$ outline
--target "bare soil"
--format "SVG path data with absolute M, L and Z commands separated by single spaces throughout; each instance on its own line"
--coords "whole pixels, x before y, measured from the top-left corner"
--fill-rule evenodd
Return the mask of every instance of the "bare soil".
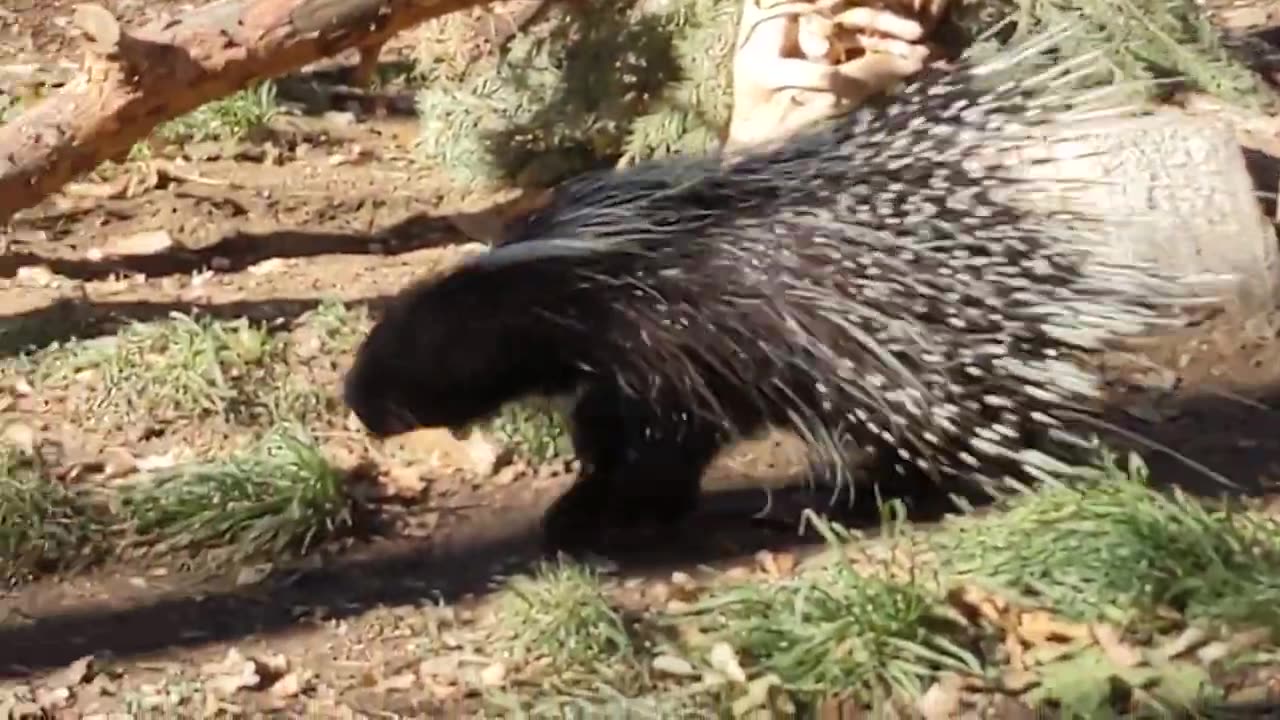
M 134 196 L 95 197 L 65 193 L 22 215 L 8 234 L 0 261 L 0 317 L 45 342 L 114 332 L 122 322 L 162 318 L 174 310 L 266 319 L 295 318 L 327 296 L 375 307 L 408 280 L 452 262 L 470 240 L 449 217 L 458 207 L 444 184 L 409 158 L 417 124 L 388 101 L 376 113 L 358 105 L 334 107 L 335 113 L 282 117 L 269 135 L 229 147 L 187 148 L 210 159 L 179 165 L 186 179 L 172 178 Z M 440 603 L 463 610 L 499 576 L 538 558 L 536 517 L 569 480 L 563 472 L 531 472 L 501 487 L 447 475 L 433 483 L 427 501 L 406 510 L 410 530 L 334 549 L 300 568 L 276 568 L 263 579 L 206 576 L 137 565 L 44 580 L 0 596 L 0 678 L 27 683 L 89 654 L 118 668 L 95 692 L 81 691 L 80 712 L 116 710 L 126 701 L 201 676 L 201 667 L 237 648 L 242 654 L 281 653 L 314 674 L 313 690 L 277 704 L 287 712 L 414 715 L 427 709 L 378 683 L 421 659 L 425 604 Z M 1150 375 L 1170 391 L 1170 398 L 1146 392 L 1112 420 L 1262 494 L 1280 477 L 1280 317 L 1280 313 L 1245 323 L 1227 323 L 1156 352 L 1176 369 Z M 751 519 L 765 499 L 746 479 L 780 475 L 792 460 L 780 443 L 765 442 L 725 464 L 711 488 L 723 487 L 694 536 L 617 557 L 625 574 L 652 578 L 705 563 L 719 568 L 752 564 L 752 553 L 763 547 L 802 549 L 792 523 L 807 500 L 801 492 L 767 526 Z M 0 65 L 74 63 L 76 46 L 65 30 L 71 0 L 4 0 L 0 7 Z M 94 261 L 94 251 L 133 234 L 166 230 L 176 245 L 159 254 Z M 1211 492 L 1203 474 L 1165 453 L 1145 453 L 1156 478 Z M 105 1 L 128 21 L 181 8 L 180 3 Z M 42 410 L 45 428 L 78 422 L 55 404 Z M 95 452 L 123 439 L 81 435 L 82 452 Z M 165 442 L 205 446 L 214 440 L 174 432 Z M 336 390 L 336 373 L 314 379 Z M 408 39 L 385 59 L 403 55 Z

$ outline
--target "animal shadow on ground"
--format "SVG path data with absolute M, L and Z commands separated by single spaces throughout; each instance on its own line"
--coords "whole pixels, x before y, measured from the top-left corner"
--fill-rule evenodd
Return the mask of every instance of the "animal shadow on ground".
M 150 653 L 164 648 L 284 633 L 296 628 L 302 618 L 321 610 L 329 620 L 353 617 L 378 606 L 427 602 L 457 602 L 489 592 L 500 578 L 530 567 L 542 557 L 536 521 L 545 507 L 489 507 L 460 511 L 444 523 L 457 529 L 430 541 L 390 540 L 360 548 L 317 569 L 277 573 L 259 585 L 191 595 L 175 594 L 134 607 L 91 607 L 33 618 L 25 625 L 0 629 L 0 676 L 17 676 L 65 665 L 90 652 L 120 658 Z M 703 509 L 690 525 L 694 530 L 656 542 L 609 552 L 610 558 L 627 575 L 659 575 L 676 569 L 747 557 L 761 549 L 811 550 L 821 542 L 815 532 L 798 535 L 800 512 L 810 507 L 851 528 L 875 531 L 881 517 L 875 493 L 859 492 L 852 503 L 829 505 L 830 491 L 795 485 L 774 490 L 772 508 L 783 508 L 767 521 L 757 519 L 766 499 L 760 488 L 748 488 L 708 494 Z M 1157 425 L 1117 416 L 1111 422 L 1176 449 L 1186 457 L 1240 482 L 1237 494 L 1254 497 L 1276 489 L 1269 484 L 1280 464 L 1280 410 L 1279 388 L 1253 403 L 1217 397 L 1187 397 L 1174 419 Z M 1224 489 L 1182 461 L 1143 451 L 1157 486 L 1177 486 L 1196 496 L 1220 496 Z M 891 496 L 906 500 L 912 521 L 928 523 L 939 518 L 953 507 L 941 492 L 917 486 L 890 488 Z
M 420 603 L 457 603 L 490 592 L 502 578 L 531 568 L 540 560 L 553 559 L 541 549 L 538 521 L 544 506 L 535 507 L 486 506 L 443 521 L 457 528 L 432 540 L 390 540 L 365 546 L 312 570 L 281 569 L 258 585 L 164 596 L 135 607 L 90 607 L 32 618 L 26 624 L 0 629 L 0 677 L 20 677 L 63 666 L 87 654 L 122 659 L 172 648 L 287 633 L 300 627 L 300 618 L 321 615 L 328 620 L 348 619 L 380 606 Z M 761 549 L 779 550 L 819 542 L 814 532 L 800 538 L 797 524 L 779 518 L 763 523 L 751 518 L 766 503 L 763 491 L 752 488 L 709 494 L 703 510 L 690 523 L 691 530 L 659 541 L 610 546 L 607 557 L 629 575 L 661 576 L 677 569 L 746 557 Z M 869 493 L 855 505 L 833 515 L 850 527 L 875 526 L 877 514 Z M 775 489 L 774 506 L 801 507 L 813 505 L 817 494 L 801 487 Z

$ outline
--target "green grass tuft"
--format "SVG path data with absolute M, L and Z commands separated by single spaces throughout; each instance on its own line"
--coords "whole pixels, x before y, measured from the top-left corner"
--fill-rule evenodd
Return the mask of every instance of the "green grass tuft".
M 977 578 L 1003 590 L 1030 596 L 1074 618 L 1124 620 L 1163 606 L 1177 610 L 1190 619 L 1263 625 L 1280 631 L 1280 522 L 1273 518 L 1228 507 L 1211 507 L 1181 493 L 1164 494 L 1149 486 L 1145 467 L 1135 455 L 1127 472 L 1114 466 L 1085 478 L 1073 486 L 1048 489 L 1012 501 L 1006 511 L 986 517 L 961 517 L 929 540 L 950 574 Z
M 308 418 L 331 409 L 332 398 L 290 373 L 287 342 L 262 326 L 245 319 L 219 321 L 174 313 L 168 321 L 130 324 L 116 336 L 72 342 L 42 350 L 29 357 L 35 383 L 42 390 L 64 390 L 81 415 L 120 426 L 132 422 L 158 423 L 219 417 L 243 425 L 258 426 Z
M 102 551 L 105 527 L 101 514 L 87 495 L 49 476 L 43 471 L 37 458 L 6 449 L 0 452 L 0 573 L 9 584 L 23 581 L 35 575 L 67 569 L 81 563 L 92 561 Z
M 238 139 L 254 130 L 265 126 L 278 112 L 275 84 L 268 81 L 240 91 L 232 95 L 211 101 L 180 117 L 166 122 L 157 129 L 157 133 L 166 140 L 177 143 Z
M 491 430 L 505 446 L 514 448 L 519 454 L 536 463 L 572 456 L 574 451 L 571 436 L 563 416 L 557 410 L 530 402 L 512 404 L 504 408 L 490 423 Z
M 749 677 L 775 676 L 795 699 L 806 704 L 836 695 L 874 704 L 921 696 L 939 671 L 981 675 L 983 670 L 979 659 L 966 648 L 968 631 L 945 616 L 939 587 L 921 577 L 894 579 L 860 571 L 843 551 L 835 562 L 780 581 L 745 583 L 716 590 L 673 619 L 690 620 L 709 642 L 725 641 L 743 657 Z M 825 530 L 834 548 L 849 544 L 852 538 L 829 525 Z
M 239 560 L 254 557 L 271 558 L 305 554 L 321 542 L 353 529 L 353 503 L 347 492 L 344 475 L 330 464 L 309 437 L 296 429 L 283 426 L 272 431 L 256 445 L 227 460 L 186 466 L 134 487 L 123 495 L 121 511 L 134 547 L 144 547 L 155 553 L 202 553 L 214 550 L 216 559 Z
M 354 306 L 332 299 L 326 299 L 315 308 L 299 318 L 299 324 L 306 325 L 315 331 L 326 353 L 346 355 L 354 352 L 366 335 L 372 324 L 372 319 L 367 307 L 362 305 Z
M 531 574 L 518 576 L 508 582 L 498 602 L 498 618 L 512 656 L 523 659 L 547 658 L 556 673 L 598 671 L 632 656 L 633 648 L 624 620 L 611 605 L 597 573 L 588 567 L 574 563 L 562 561 L 554 563 L 544 563 Z

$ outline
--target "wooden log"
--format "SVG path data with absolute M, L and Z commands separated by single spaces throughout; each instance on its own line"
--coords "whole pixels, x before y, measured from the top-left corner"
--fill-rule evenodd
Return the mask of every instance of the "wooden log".
M 0 224 L 8 221 L 16 212 L 33 206 L 74 178 L 108 160 L 124 157 L 133 145 L 160 124 L 212 100 L 232 94 L 258 80 L 280 76 L 316 60 L 356 47 L 362 54 L 362 63 L 396 33 L 431 18 L 488 2 L 484 0 L 219 0 L 173 20 L 162 20 L 138 29 L 123 28 L 109 10 L 95 4 L 78 5 L 72 21 L 87 37 L 82 73 L 56 93 L 0 128 Z

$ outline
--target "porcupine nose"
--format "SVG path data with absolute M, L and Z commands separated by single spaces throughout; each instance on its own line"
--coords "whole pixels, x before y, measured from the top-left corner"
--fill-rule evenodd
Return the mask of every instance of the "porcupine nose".
M 353 412 L 369 434 L 379 438 L 383 438 L 407 432 L 413 429 L 409 414 L 398 411 L 392 399 L 394 394 L 383 388 L 381 379 L 367 370 L 363 365 L 357 364 L 345 377 L 343 389 L 343 402 Z

